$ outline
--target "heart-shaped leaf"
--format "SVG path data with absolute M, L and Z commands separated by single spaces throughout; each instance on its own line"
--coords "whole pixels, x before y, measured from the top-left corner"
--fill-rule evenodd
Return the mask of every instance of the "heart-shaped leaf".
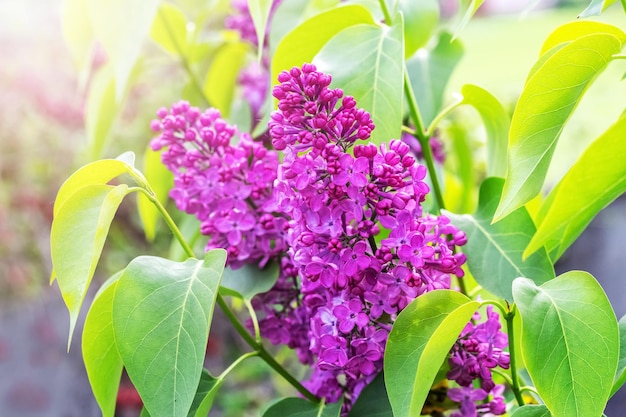
M 501 199 L 495 214 L 495 220 L 499 220 L 535 197 L 541 190 L 559 136 L 564 126 L 588 87 L 598 74 L 602 72 L 614 55 L 621 51 L 622 43 L 618 38 L 609 34 L 594 34 L 581 37 L 560 48 L 541 65 L 527 82 L 522 92 L 511 121 L 509 136 L 509 154 L 506 181 Z
M 112 308 L 113 298 L 118 280 L 121 275 L 121 272 L 108 279 L 97 293 L 86 317 L 82 337 L 82 353 L 86 371 L 92 390 L 104 417 L 114 417 L 117 397 L 123 364 L 117 350 L 112 323 Z
M 539 284 L 554 278 L 555 274 L 552 264 L 545 250 L 538 251 L 527 259 L 522 260 L 522 253 L 530 241 L 535 231 L 535 226 L 530 216 L 524 207 L 518 209 L 497 223 L 492 224 L 491 220 L 501 194 L 504 180 L 497 178 L 488 178 L 481 184 L 478 210 L 472 215 L 461 215 L 445 212 L 455 226 L 467 233 L 467 244 L 463 247 L 463 251 L 467 256 L 469 269 L 477 282 L 487 290 L 501 298 L 512 300 L 512 282 L 519 277 L 529 277 Z
M 547 407 L 555 417 L 584 416 L 601 416 L 610 394 L 618 362 L 619 346 L 618 324 L 611 306 L 601 286 L 590 274 L 580 271 L 570 271 L 540 286 L 526 278 L 518 278 L 513 284 L 514 299 L 522 319 L 522 336 L 521 345 L 524 362 L 538 392 Z
M 480 304 L 455 291 L 447 290 L 436 290 L 420 296 L 408 305 L 398 316 L 389 335 L 384 357 L 384 370 L 385 382 L 394 417 L 419 416 L 432 384 L 448 353 L 461 332 Z
M 315 56 L 331 38 L 344 29 L 357 24 L 374 24 L 374 21 L 368 9 L 359 5 L 346 5 L 326 11 L 306 20 L 284 36 L 277 46 L 271 65 L 271 76 L 272 83 L 276 82 L 279 73 L 284 70 L 289 70 L 294 66 L 300 67 L 303 63 L 311 62 Z
M 148 256 L 139 257 L 130 262 L 118 282 L 113 304 L 113 325 L 119 353 L 130 378 L 142 398 L 144 405 L 152 417 L 169 416 L 188 416 L 201 376 L 210 326 L 221 276 L 227 255 L 223 249 L 208 251 L 203 261 L 191 258 L 183 262 L 176 262 L 161 258 Z
M 394 19 L 393 27 L 376 25 L 355 25 L 343 30 L 326 43 L 313 61 L 319 70 L 332 75 L 333 79 L 332 88 L 342 88 L 346 94 L 354 97 L 358 106 L 369 112 L 376 127 L 372 132 L 370 141 L 377 144 L 400 138 L 402 123 L 403 81 L 404 67 L 402 25 L 401 14 Z M 353 41 L 359 39 L 358 44 Z
M 537 217 L 538 227 L 536 232 L 525 251 L 524 256 L 531 254 L 543 246 L 558 259 L 578 237 L 598 213 L 626 191 L 626 140 L 626 117 L 622 117 L 590 145 L 548 196 L 544 202 Z
M 122 184 L 117 186 L 103 185 L 91 185 L 80 188 L 68 197 L 58 209 L 52 223 L 50 240 L 52 262 L 57 281 L 62 295 L 70 314 L 70 342 L 78 315 L 101 254 L 113 217 L 123 199 L 128 193 L 128 185 Z

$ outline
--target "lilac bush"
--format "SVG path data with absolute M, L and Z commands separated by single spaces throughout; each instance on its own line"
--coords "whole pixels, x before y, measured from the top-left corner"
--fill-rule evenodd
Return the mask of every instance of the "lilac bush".
M 112 57 L 113 77 L 92 108 L 116 108 L 135 60 L 124 61 L 143 39 L 131 35 L 150 29 L 153 40 L 181 63 L 189 82 L 173 106 L 157 110 L 144 173 L 134 166 L 134 154 L 99 160 L 82 167 L 63 184 L 57 196 L 50 238 L 54 275 L 69 310 L 73 331 L 114 215 L 127 194 L 136 193 L 146 238 L 155 239 L 160 216 L 184 255 L 139 256 L 102 285 L 90 307 L 83 330 L 83 357 L 94 395 L 106 417 L 115 415 L 115 398 L 123 368 L 141 396 L 146 416 L 207 416 L 220 389 L 233 370 L 252 357 L 259 357 L 297 393 L 267 406 L 262 416 L 406 417 L 421 415 L 463 417 L 506 415 L 514 417 L 600 417 L 609 398 L 626 382 L 625 319 L 618 321 L 604 291 L 591 273 L 572 271 L 556 276 L 554 264 L 600 210 L 623 192 L 626 118 L 621 117 L 595 140 L 553 188 L 545 178 L 561 132 L 588 87 L 613 60 L 622 59 L 626 33 L 616 26 L 582 20 L 562 25 L 545 39 L 511 116 L 493 94 L 478 85 L 463 85 L 458 100 L 447 103 L 444 87 L 463 53 L 458 34 L 482 2 L 472 2 L 451 35 L 435 1 L 377 1 L 370 4 L 249 0 L 234 2 L 229 16 L 210 8 L 142 2 L 145 20 L 128 22 L 124 42 L 112 42 L 93 9 L 94 31 Z M 203 368 L 207 341 L 216 305 L 249 349 L 217 376 Z M 444 122 L 460 106 L 473 106 L 485 126 L 484 155 L 474 149 L 465 129 L 450 141 Z M 195 218 L 206 241 L 203 254 L 198 254 L 176 222 Z M 266 344 L 289 347 L 304 372 L 298 376 Z M 208 37 L 186 16 L 193 9 L 195 22 L 211 15 Z M 102 7 L 123 19 L 126 11 L 110 5 Z M 179 213 L 172 218 L 166 207 L 170 199 Z M 581 16 L 600 12 L 596 1 Z

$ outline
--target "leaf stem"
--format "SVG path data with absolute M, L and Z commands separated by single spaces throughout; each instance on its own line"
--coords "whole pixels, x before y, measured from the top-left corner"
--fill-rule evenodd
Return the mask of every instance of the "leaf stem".
M 383 13 L 384 18 L 387 25 L 391 26 L 392 24 L 392 19 L 387 5 L 385 0 L 379 0 L 379 4 Z
M 428 136 L 423 127 L 423 124 L 414 93 L 411 87 L 410 78 L 405 64 L 404 73 L 404 89 L 408 104 L 410 118 L 415 127 L 415 131 L 414 135 L 419 141 L 427 168 L 430 175 L 433 190 L 438 207 L 438 211 L 445 209 L 445 206 L 441 189 L 434 165 L 434 159 Z
M 505 315 L 509 347 L 511 377 L 512 382 L 511 387 L 519 406 L 524 406 L 524 400 L 521 393 L 517 371 L 517 365 L 515 343 L 515 334 L 513 322 L 516 312 L 516 304 L 510 305 L 507 302 L 508 310 Z
M 235 314 L 219 292 L 216 299 L 218 304 L 225 315 L 239 334 L 250 347 L 256 352 L 253 352 L 261 358 L 306 398 L 311 401 L 316 403 L 321 400 L 313 394 L 294 377 L 280 364 L 269 353 L 262 344 L 251 335 Z M 181 245 L 188 256 L 195 257 L 192 249 L 186 241 L 179 229 L 163 205 L 158 200 L 152 190 L 138 187 L 156 207 L 164 219 L 165 222 Z
M 254 351 L 252 352 L 248 352 L 244 354 L 238 358 L 226 369 L 216 378 L 219 379 L 223 379 L 237 366 L 242 362 L 247 359 L 251 357 L 258 356 L 258 352 Z
M 437 115 L 430 124 L 425 133 L 425 135 L 429 137 L 433 134 L 435 129 L 440 122 L 451 112 L 462 104 L 464 99 L 461 95 L 460 97 L 455 97 L 455 101 L 437 114 Z

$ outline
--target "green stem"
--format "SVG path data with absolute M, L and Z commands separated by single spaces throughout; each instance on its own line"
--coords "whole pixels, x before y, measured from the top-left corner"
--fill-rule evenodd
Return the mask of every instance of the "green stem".
M 246 353 L 241 356 L 236 360 L 225 370 L 216 378 L 222 380 L 223 379 L 237 366 L 245 360 L 251 357 L 258 356 L 258 352 L 254 351 L 255 352 L 248 352 Z
M 211 106 L 210 102 L 204 91 L 189 62 L 181 46 L 174 35 L 170 25 L 166 17 L 160 8 L 158 14 L 161 20 L 170 39 L 180 59 L 182 65 L 185 71 L 188 75 L 194 87 L 197 91 L 207 106 Z
M 458 98 L 452 103 L 440 112 L 437 115 L 430 124 L 425 133 L 425 136 L 429 137 L 433 134 L 436 127 L 448 114 L 458 107 L 463 103 L 463 97 Z
M 436 172 L 434 163 L 434 159 L 429 141 L 429 137 L 424 130 L 422 121 L 415 96 L 411 86 L 408 70 L 405 64 L 404 73 L 404 89 L 409 107 L 409 112 L 410 118 L 415 127 L 415 133 L 414 135 L 419 141 L 430 177 L 433 188 L 433 192 L 438 206 L 438 211 L 445 208 L 442 192 Z
M 313 402 L 318 402 L 321 400 L 313 394 L 296 379 L 268 353 L 264 346 L 252 336 L 238 318 L 224 299 L 221 294 L 217 293 L 217 303 L 227 318 L 231 323 L 237 332 L 244 340 L 255 352 L 262 359 L 279 374 L 284 378 L 307 399 Z M 196 257 L 192 249 L 188 244 L 175 223 L 165 208 L 158 200 L 151 189 L 137 188 L 144 193 L 147 197 L 156 207 L 172 232 L 181 245 L 189 257 Z
M 509 348 L 510 362 L 511 378 L 512 382 L 511 387 L 519 406 L 524 406 L 524 401 L 521 392 L 517 370 L 517 363 L 515 349 L 515 334 L 513 322 L 516 312 L 515 304 L 513 304 L 505 315 L 505 317 L 507 324 L 507 329 Z
M 379 4 L 383 13 L 384 18 L 387 25 L 391 26 L 392 22 L 392 19 L 387 5 L 385 0 L 379 0 Z

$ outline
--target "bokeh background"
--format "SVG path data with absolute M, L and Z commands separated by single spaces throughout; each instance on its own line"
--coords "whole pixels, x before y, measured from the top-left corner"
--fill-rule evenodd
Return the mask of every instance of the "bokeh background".
M 89 388 L 80 356 L 80 335 L 76 333 L 69 354 L 67 350 L 68 317 L 56 285 L 48 285 L 51 269 L 48 240 L 55 194 L 62 182 L 78 167 L 93 160 L 85 129 L 85 88 L 65 46 L 61 23 L 61 0 L 0 0 L 0 417 L 87 417 L 100 415 Z M 466 82 L 484 86 L 512 109 L 527 72 L 537 55 L 543 39 L 558 25 L 573 20 L 590 0 L 532 1 L 488 0 L 461 35 L 466 54 L 450 80 L 449 91 L 453 92 Z M 619 317 L 626 314 L 626 293 L 622 279 L 623 251 L 626 246 L 626 201 L 622 197 L 595 219 L 583 236 L 564 256 L 558 267 L 562 271 L 573 269 L 587 269 L 603 283 Z M 618 83 L 626 71 L 625 65 L 612 65 L 592 87 L 564 131 L 550 175 L 554 178 L 564 172 L 591 140 L 616 119 L 624 107 L 626 83 Z M 153 73 L 134 84 L 109 135 L 110 141 L 102 153 L 104 157 L 114 157 L 129 149 L 140 154 L 151 138 L 149 123 L 157 108 L 177 99 L 175 88 L 170 88 L 162 73 Z M 132 204 L 124 203 L 113 225 L 97 281 L 122 267 L 135 256 L 149 251 Z M 238 389 L 227 390 L 220 397 L 215 415 L 243 416 L 273 395 L 263 384 L 266 375 L 261 363 L 238 372 Z M 220 324 L 218 315 L 208 354 L 217 363 L 237 343 Z M 122 384 L 119 399 L 119 416 L 138 415 L 140 401 L 128 384 Z M 622 390 L 606 410 L 609 417 L 624 415 L 626 394 Z M 607 11 L 600 19 L 625 27 L 626 16 L 618 6 Z M 477 116 L 469 112 L 457 116 L 469 128 L 467 134 L 481 135 Z M 442 12 L 452 15 L 458 1 L 442 1 Z M 180 76 L 175 68 L 168 67 L 166 79 Z

